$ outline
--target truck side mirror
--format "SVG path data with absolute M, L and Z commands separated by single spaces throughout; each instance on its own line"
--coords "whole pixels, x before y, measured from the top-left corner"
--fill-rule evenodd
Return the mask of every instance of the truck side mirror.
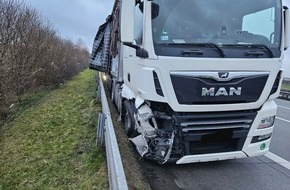
M 159 5 L 157 4 L 152 2 L 152 19 L 156 19 L 154 18 L 158 17 L 159 13 Z
M 134 27 L 135 21 L 135 0 L 122 0 L 121 3 L 121 17 L 120 21 L 121 35 L 121 42 L 133 43 L 134 41 L 134 31 L 135 25 Z
M 289 7 L 284 6 L 283 9 L 284 7 L 284 49 L 286 50 L 290 45 L 290 12 L 288 8 Z
M 159 13 L 159 5 L 155 3 L 152 2 L 152 6 L 151 10 L 152 8 L 151 18 L 154 19 L 157 17 L 158 17 Z M 143 13 L 144 9 L 144 2 L 138 1 L 139 5 L 139 8 L 142 13 Z

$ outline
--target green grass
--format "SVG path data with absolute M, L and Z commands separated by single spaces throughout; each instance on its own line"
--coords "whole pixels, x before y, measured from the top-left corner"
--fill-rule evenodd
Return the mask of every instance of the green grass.
M 95 146 L 96 124 L 97 113 L 102 108 L 94 101 L 96 84 L 95 72 L 86 70 L 72 80 L 61 88 L 53 91 L 49 94 L 43 97 L 39 103 L 29 108 L 23 110 L 21 114 L 13 121 L 1 128 L 0 135 L 0 189 L 104 189 L 108 188 L 107 175 L 104 150 L 100 150 Z
M 287 84 L 283 83 L 281 89 L 284 90 L 290 91 L 290 84 Z
M 53 90 L 53 88 L 49 88 L 47 89 L 41 90 L 37 92 L 33 93 L 30 93 L 23 95 L 20 102 L 13 104 L 9 110 L 9 114 L 7 118 L 0 118 L 0 129 L 3 125 L 7 124 L 12 121 L 21 114 L 21 113 L 30 108 L 37 105 L 42 99 L 44 97 L 51 93 Z

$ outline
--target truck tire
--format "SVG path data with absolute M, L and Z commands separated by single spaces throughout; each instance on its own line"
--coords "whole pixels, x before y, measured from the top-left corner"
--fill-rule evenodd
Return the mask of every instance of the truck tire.
M 125 128 L 125 132 L 128 137 L 132 137 L 135 133 L 135 124 L 134 113 L 131 103 L 127 100 L 125 100 L 124 103 L 125 111 L 124 118 Z

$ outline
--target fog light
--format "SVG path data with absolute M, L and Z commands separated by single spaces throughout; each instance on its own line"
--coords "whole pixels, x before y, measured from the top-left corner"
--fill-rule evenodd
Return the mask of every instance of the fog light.
M 266 140 L 270 138 L 272 134 L 273 133 L 271 133 L 267 134 L 258 136 L 254 136 L 251 142 L 252 143 L 254 143 Z
M 258 127 L 258 129 L 262 129 L 272 127 L 274 125 L 275 117 L 276 116 L 268 116 L 270 117 L 263 118 L 260 123 Z

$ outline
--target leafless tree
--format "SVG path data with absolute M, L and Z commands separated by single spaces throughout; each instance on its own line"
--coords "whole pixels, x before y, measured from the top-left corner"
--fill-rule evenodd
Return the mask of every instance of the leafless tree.
M 32 93 L 40 89 L 58 85 L 64 82 L 88 66 L 89 58 L 88 50 L 80 39 L 75 45 L 69 40 L 61 38 L 48 21 L 44 20 L 38 12 L 21 1 L 13 0 L 0 0 L 0 117 L 5 116 L 9 110 L 9 106 L 13 103 L 21 101 L 21 97 L 27 93 Z

